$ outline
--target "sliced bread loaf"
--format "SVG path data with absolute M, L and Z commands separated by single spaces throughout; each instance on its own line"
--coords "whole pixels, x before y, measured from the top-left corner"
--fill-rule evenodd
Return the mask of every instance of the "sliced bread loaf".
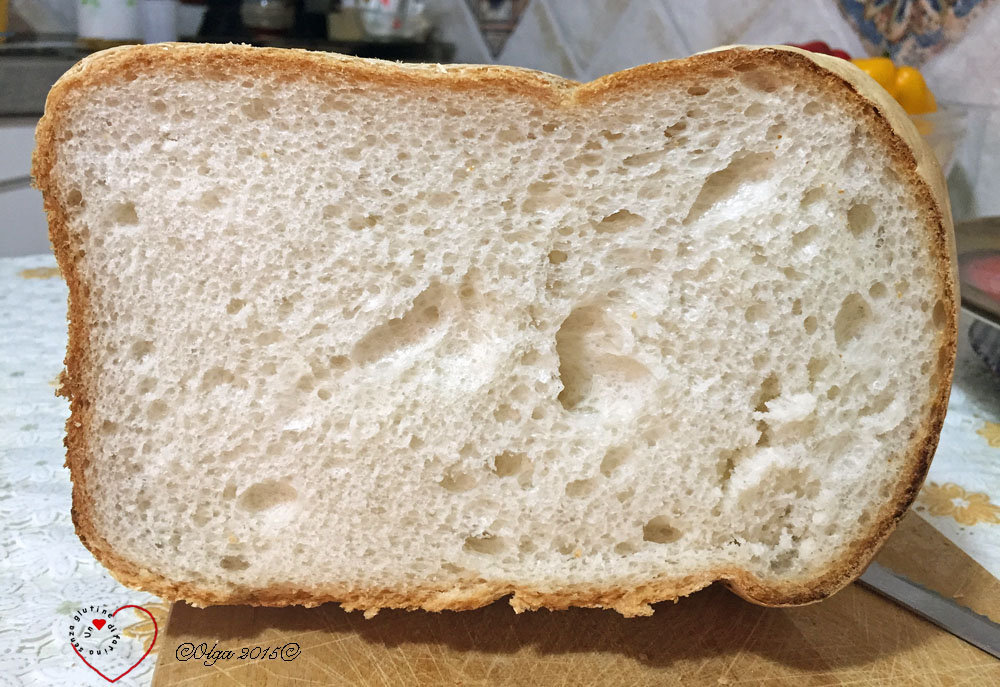
M 721 579 L 749 600 L 774 605 L 811 602 L 835 591 L 860 572 L 916 494 L 936 445 L 950 384 L 957 332 L 950 218 L 939 169 L 894 101 L 849 63 L 792 50 L 735 48 L 632 69 L 582 85 L 537 72 L 503 67 L 401 65 L 311 53 L 230 46 L 158 45 L 115 49 L 85 59 L 53 87 L 38 133 L 34 172 L 48 211 L 53 245 L 70 288 L 70 335 L 63 389 L 71 404 L 67 443 L 78 535 L 101 561 L 126 584 L 197 604 L 343 604 L 348 608 L 471 609 L 508 594 L 515 609 L 603 606 L 633 615 Z

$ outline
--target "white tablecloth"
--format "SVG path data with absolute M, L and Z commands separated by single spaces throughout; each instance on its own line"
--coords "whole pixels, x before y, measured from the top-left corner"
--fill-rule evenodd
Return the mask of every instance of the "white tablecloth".
M 53 394 L 62 365 L 66 339 L 66 288 L 50 255 L 0 259 L 0 590 L 0 685 L 80 685 L 103 684 L 74 654 L 68 639 L 69 618 L 76 608 L 92 602 L 116 608 L 124 604 L 141 604 L 155 614 L 163 628 L 168 606 L 150 595 L 125 588 L 115 581 L 77 540 L 70 517 L 70 479 L 64 465 L 63 429 L 68 413 L 67 402 Z M 1000 577 L 1000 381 L 973 354 L 964 339 L 968 324 L 964 319 L 954 388 L 938 451 L 916 508 L 925 518 L 994 575 Z M 148 685 L 151 678 L 153 661 L 150 656 L 116 685 Z M 152 636 L 151 622 L 125 627 L 125 636 L 147 644 Z

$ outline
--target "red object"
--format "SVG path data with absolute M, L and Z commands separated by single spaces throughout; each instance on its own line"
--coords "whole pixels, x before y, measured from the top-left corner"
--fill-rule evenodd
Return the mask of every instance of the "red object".
M 826 43 L 822 41 L 812 41 L 810 42 L 795 44 L 790 43 L 788 45 L 813 52 L 824 54 L 831 54 L 831 47 Z
M 966 265 L 965 274 L 968 284 L 1000 301 L 1000 253 L 972 258 Z
M 107 621 L 104 619 L 96 619 L 92 621 L 92 623 L 98 630 L 101 630 L 105 626 Z
M 796 44 L 790 43 L 786 45 L 817 53 L 834 56 L 846 60 L 850 60 L 849 54 L 845 51 L 838 49 L 832 49 L 825 41 L 811 41 L 809 42 Z

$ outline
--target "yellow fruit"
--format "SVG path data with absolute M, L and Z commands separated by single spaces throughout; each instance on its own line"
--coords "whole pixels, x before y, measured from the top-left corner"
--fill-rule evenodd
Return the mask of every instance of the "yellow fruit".
M 924 114 L 934 112 L 938 109 L 933 95 L 927 86 L 923 77 L 917 69 L 907 66 L 902 66 L 897 69 L 896 76 L 896 91 L 895 96 L 897 100 L 909 114 Z
M 894 89 L 896 85 L 896 68 L 889 58 L 881 57 L 875 58 L 855 58 L 850 61 L 865 72 L 891 94 L 895 97 Z

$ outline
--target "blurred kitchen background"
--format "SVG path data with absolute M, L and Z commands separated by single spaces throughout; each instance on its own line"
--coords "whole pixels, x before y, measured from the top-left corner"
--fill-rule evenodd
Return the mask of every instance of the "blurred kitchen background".
M 996 0 L 182 0 L 0 0 L 0 257 L 49 251 L 40 194 L 28 185 L 34 126 L 43 109 L 45 93 L 58 76 L 90 51 L 121 43 L 172 40 L 231 41 L 326 50 L 398 60 L 510 64 L 542 70 L 582 81 L 647 62 L 676 58 L 724 44 L 802 43 L 818 39 L 855 57 L 889 55 L 896 63 L 915 66 L 922 72 L 942 111 L 927 125 L 950 138 L 944 148 L 955 220 L 1000 213 L 1000 47 L 1000 3 Z

